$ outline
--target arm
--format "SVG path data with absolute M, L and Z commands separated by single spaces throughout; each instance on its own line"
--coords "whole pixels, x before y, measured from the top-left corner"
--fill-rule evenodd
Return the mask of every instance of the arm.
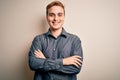
M 58 72 L 66 73 L 66 74 L 74 74 L 79 72 L 79 68 L 82 65 L 82 61 L 80 60 L 82 58 L 80 56 L 76 55 L 69 57 L 63 59 L 63 66 L 60 67 L 60 69 L 54 70 L 53 70 Z M 42 52 L 39 50 L 34 52 L 35 53 L 36 58 L 43 58 L 43 59 L 46 59 Z M 72 67 L 74 65 L 76 68 L 78 68 L 78 70 L 73 67 Z M 73 65 L 71 66 L 71 65 Z M 57 65 L 57 64 L 56 65 Z M 63 67 L 64 66 L 64 67 Z
M 58 69 L 53 70 L 59 72 L 61 72 L 67 74 L 75 74 L 79 73 L 82 65 L 83 56 L 82 52 L 81 43 L 79 39 L 80 38 L 78 38 L 74 40 L 72 48 L 73 49 L 72 52 L 72 56 L 65 58 L 61 61 L 63 61 L 63 66 L 62 66 Z M 45 57 L 41 51 L 35 51 L 35 56 L 38 58 L 45 58 Z
M 68 74 L 76 74 L 80 72 L 82 66 L 83 56 L 82 48 L 80 39 L 77 37 L 76 37 L 73 42 L 72 48 L 71 52 L 72 50 L 71 54 L 72 53 L 71 57 L 65 58 L 64 57 L 63 62 L 64 66 L 63 66 L 59 69 L 58 70 L 58 71 Z M 79 58 L 75 58 L 75 55 L 79 56 Z M 66 64 L 67 62 L 67 66 Z M 79 60 L 78 61 L 78 59 L 79 59 Z M 64 64 L 64 62 L 65 62 L 65 63 Z M 72 63 L 72 64 L 71 65 L 71 63 Z
M 40 70 L 38 71 L 46 71 L 58 69 L 63 65 L 62 60 L 63 59 L 58 59 L 54 60 L 42 58 L 37 58 L 35 54 L 34 55 L 34 51 L 39 49 L 40 50 L 42 51 L 41 42 L 41 40 L 38 35 L 37 37 L 35 37 L 32 43 L 32 45 L 29 52 L 29 65 L 32 70 L 36 71 Z

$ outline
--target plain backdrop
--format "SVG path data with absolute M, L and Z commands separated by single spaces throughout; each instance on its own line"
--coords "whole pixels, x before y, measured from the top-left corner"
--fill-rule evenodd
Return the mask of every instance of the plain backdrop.
M 84 59 L 83 66 L 81 71 L 78 75 L 78 80 L 120 80 L 120 0 L 61 0 L 65 5 L 66 10 L 65 21 L 63 27 L 69 32 L 75 34 L 79 36 L 82 42 L 82 44 L 84 55 Z M 29 69 L 28 62 L 28 54 L 31 43 L 33 39 L 36 35 L 41 34 L 47 31 L 49 27 L 46 21 L 46 5 L 52 1 L 54 0 L 0 0 L 0 80 L 32 80 L 34 72 Z

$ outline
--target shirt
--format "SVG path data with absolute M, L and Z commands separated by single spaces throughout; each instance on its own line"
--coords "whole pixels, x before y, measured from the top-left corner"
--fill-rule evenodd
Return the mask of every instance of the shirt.
M 49 28 L 48 32 L 36 36 L 33 41 L 29 52 L 29 65 L 31 70 L 35 71 L 34 80 L 77 80 L 77 76 L 76 75 L 80 72 L 81 68 L 81 65 L 79 68 L 73 65 L 71 65 L 67 66 L 63 65 L 63 58 L 66 58 L 74 55 L 78 55 L 82 57 L 82 61 L 83 59 L 83 54 L 81 44 L 81 40 L 75 35 L 68 33 L 64 30 L 64 28 L 63 27 L 62 32 L 56 39 L 55 37 L 51 35 L 50 29 Z M 39 50 L 43 51 L 42 52 L 46 58 L 47 59 L 40 58 L 36 58 L 34 54 L 34 51 L 39 49 Z

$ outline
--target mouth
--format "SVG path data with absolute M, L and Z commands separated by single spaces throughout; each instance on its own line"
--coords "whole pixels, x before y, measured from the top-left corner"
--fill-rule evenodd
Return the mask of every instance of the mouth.
M 61 22 L 53 22 L 52 21 L 53 25 L 57 25 Z

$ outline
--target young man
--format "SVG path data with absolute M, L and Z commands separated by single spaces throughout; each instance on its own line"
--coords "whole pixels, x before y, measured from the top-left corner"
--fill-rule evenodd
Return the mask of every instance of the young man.
M 72 34 L 66 32 L 62 26 L 64 21 L 65 15 L 65 11 L 64 6 L 61 2 L 57 1 L 55 1 L 51 3 L 46 7 L 46 17 L 50 27 L 47 33 L 45 33 L 41 35 L 36 36 L 33 41 L 32 44 L 29 54 L 29 64 L 31 69 L 35 71 L 34 80 L 77 80 L 77 76 L 76 75 L 80 72 L 82 64 L 83 59 L 83 55 L 82 50 L 81 43 L 80 39 L 76 36 Z

